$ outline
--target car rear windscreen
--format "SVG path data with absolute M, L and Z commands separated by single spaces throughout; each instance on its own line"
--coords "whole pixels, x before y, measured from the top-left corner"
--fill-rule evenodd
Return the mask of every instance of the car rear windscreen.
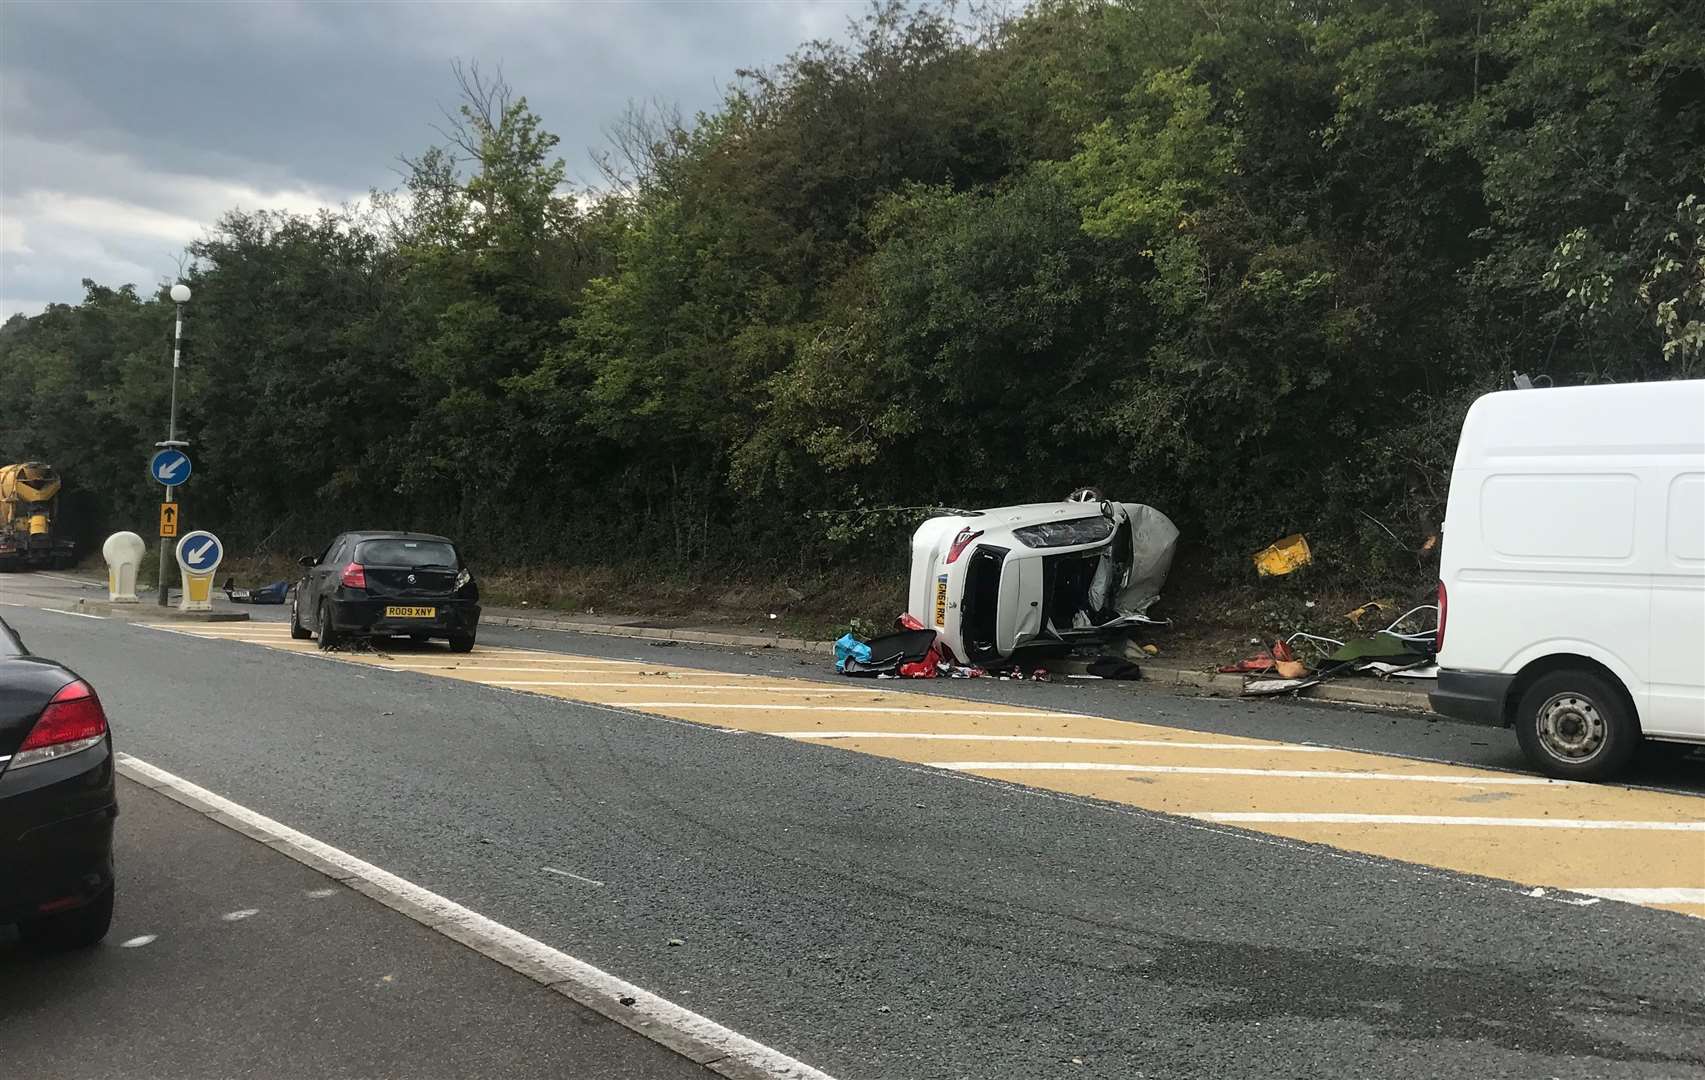
M 378 539 L 361 542 L 354 560 L 365 565 L 418 567 L 423 566 L 457 567 L 459 563 L 455 549 L 451 544 L 439 541 L 400 539 Z

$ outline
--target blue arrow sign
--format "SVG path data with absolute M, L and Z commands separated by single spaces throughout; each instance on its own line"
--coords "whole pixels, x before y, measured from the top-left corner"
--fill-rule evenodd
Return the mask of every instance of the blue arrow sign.
M 187 454 L 177 449 L 164 449 L 158 451 L 151 459 L 149 469 L 151 476 L 158 482 L 168 487 L 179 486 L 187 480 L 192 471 L 191 461 Z
M 222 545 L 216 536 L 206 531 L 196 531 L 187 535 L 180 540 L 177 547 L 177 559 L 187 571 L 199 573 L 209 572 L 219 564 L 222 558 Z

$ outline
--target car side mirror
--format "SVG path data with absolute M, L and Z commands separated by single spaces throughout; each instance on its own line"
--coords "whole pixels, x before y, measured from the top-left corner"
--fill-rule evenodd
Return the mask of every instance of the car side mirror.
M 298 559 L 299 565 L 306 567 L 312 567 L 318 564 L 318 557 L 313 555 L 304 555 Z

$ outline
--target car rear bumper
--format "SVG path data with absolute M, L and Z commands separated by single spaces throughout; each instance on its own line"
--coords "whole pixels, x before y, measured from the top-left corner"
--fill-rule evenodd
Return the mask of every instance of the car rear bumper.
M 476 630 L 481 612 L 479 604 L 470 601 L 418 598 L 380 598 L 376 599 L 336 599 L 330 603 L 331 617 L 335 632 L 354 635 L 421 634 L 433 637 L 473 634 Z M 431 608 L 434 613 L 430 618 L 390 615 L 387 610 L 400 607 Z
M 112 754 L 109 741 L 65 758 L 0 773 L 0 925 L 40 914 L 42 905 L 74 906 L 92 900 L 111 886 L 113 879 L 113 831 L 117 808 Z
M 1507 722 L 1505 703 L 1515 676 L 1499 673 L 1487 673 L 1441 669 L 1434 690 L 1429 693 L 1429 701 L 1434 711 L 1451 719 L 1494 726 L 1504 726 Z

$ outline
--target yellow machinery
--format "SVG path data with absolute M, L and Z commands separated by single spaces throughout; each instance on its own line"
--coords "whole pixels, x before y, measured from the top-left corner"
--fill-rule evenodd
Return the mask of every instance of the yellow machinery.
M 74 547 L 70 540 L 56 540 L 54 530 L 61 479 L 49 465 L 37 461 L 0 467 L 0 568 L 67 566 L 72 562 Z

